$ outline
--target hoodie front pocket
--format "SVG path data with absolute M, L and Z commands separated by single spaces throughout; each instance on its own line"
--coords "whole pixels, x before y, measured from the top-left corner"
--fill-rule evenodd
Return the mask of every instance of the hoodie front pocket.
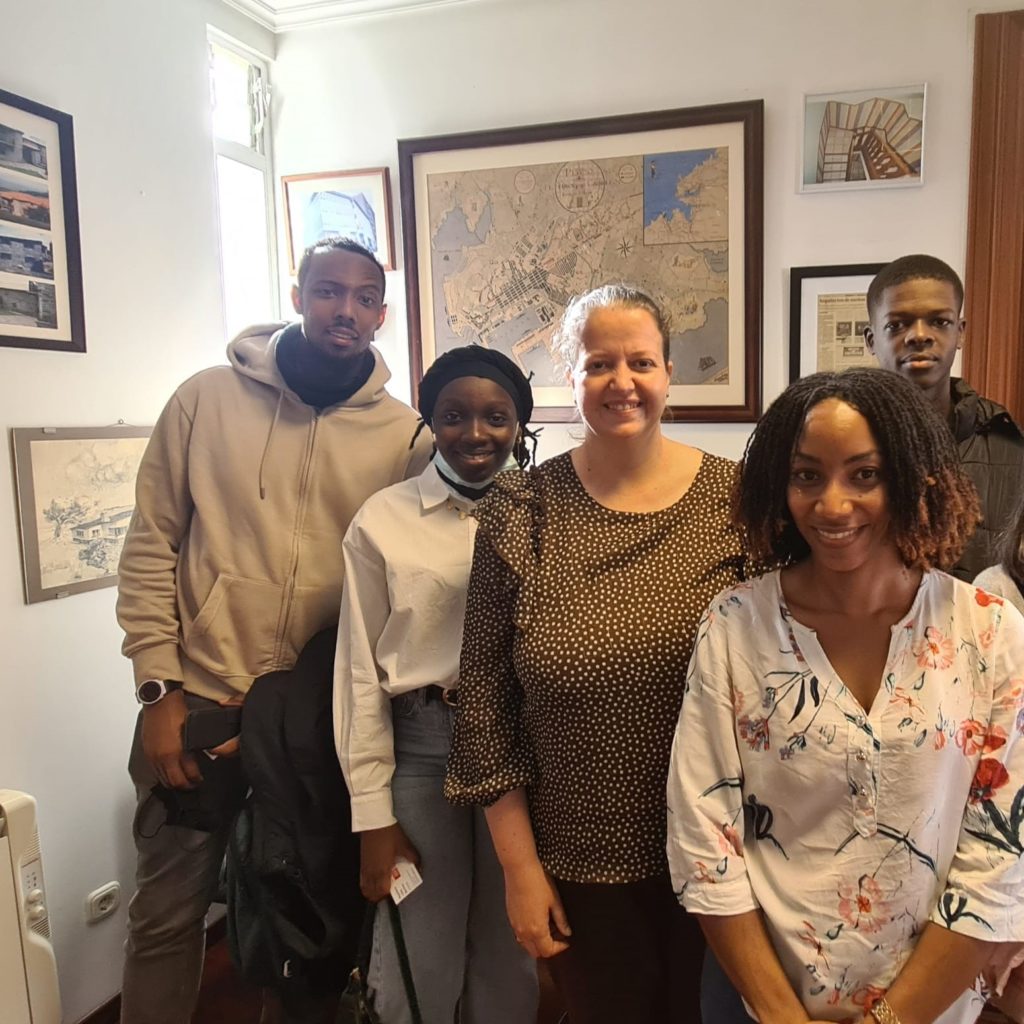
M 183 632 L 183 648 L 188 658 L 204 670 L 219 677 L 254 677 L 278 667 L 273 662 L 284 591 L 283 585 L 222 574 L 216 580 L 209 594 L 192 623 Z

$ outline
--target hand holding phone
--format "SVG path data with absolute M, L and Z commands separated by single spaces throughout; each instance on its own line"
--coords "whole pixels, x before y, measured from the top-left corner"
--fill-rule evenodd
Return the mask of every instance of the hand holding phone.
M 237 704 L 208 708 L 195 709 L 188 711 L 183 728 L 183 746 L 187 751 L 206 751 L 217 747 L 238 735 L 241 727 L 242 706 Z

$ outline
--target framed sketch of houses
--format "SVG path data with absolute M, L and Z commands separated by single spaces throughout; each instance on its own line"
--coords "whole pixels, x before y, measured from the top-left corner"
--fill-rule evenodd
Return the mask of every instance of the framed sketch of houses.
M 117 565 L 134 506 L 136 473 L 151 431 L 151 427 L 113 426 L 102 428 L 15 428 L 11 430 L 21 541 L 26 603 L 34 603 L 114 585 L 117 579 Z
M 760 412 L 763 188 L 763 102 L 750 101 L 403 140 L 398 145 L 411 363 L 414 389 L 426 368 L 446 350 L 471 343 L 498 348 L 532 376 L 535 421 L 564 421 L 574 418 L 571 392 L 553 345 L 553 334 L 572 296 L 620 280 L 644 289 L 669 315 L 672 370 L 669 399 L 673 421 L 752 422 Z
M 0 346 L 44 349 L 80 353 L 85 351 L 85 336 L 77 196 L 72 120 L 71 116 L 0 89 Z
M 923 184 L 926 85 L 914 85 L 809 95 L 804 96 L 804 125 L 800 191 L 810 192 L 883 188 Z
M 283 176 L 282 182 L 290 273 L 295 276 L 303 249 L 325 237 L 335 235 L 345 236 L 361 244 L 375 255 L 387 272 L 394 269 L 394 249 L 389 170 L 385 167 L 359 170 L 320 172 Z

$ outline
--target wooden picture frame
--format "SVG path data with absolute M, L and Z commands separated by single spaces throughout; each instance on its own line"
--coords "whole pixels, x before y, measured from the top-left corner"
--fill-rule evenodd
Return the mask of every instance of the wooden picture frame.
M 535 421 L 566 421 L 574 417 L 570 390 L 550 348 L 551 336 L 570 296 L 619 279 L 643 288 L 673 317 L 673 378 L 669 400 L 672 421 L 754 422 L 760 413 L 763 250 L 763 100 L 402 140 L 398 146 L 413 392 L 425 369 L 441 351 L 467 343 L 494 345 L 534 376 Z
M 11 433 L 21 541 L 25 602 L 29 604 L 116 585 L 118 560 L 135 502 L 135 477 L 152 428 L 120 425 L 96 428 L 11 428 Z
M 391 205 L 390 175 L 387 167 L 317 172 L 282 176 L 282 189 L 290 274 L 295 277 L 303 249 L 324 237 L 340 234 L 362 244 L 381 262 L 386 272 L 394 270 L 394 232 Z
M 86 349 L 80 239 L 72 116 L 0 89 L 0 346 L 83 353 Z
M 926 84 L 911 85 L 805 95 L 803 99 L 803 126 L 799 192 L 810 193 L 921 186 L 924 180 Z
M 838 370 L 858 366 L 877 366 L 877 362 L 867 348 L 862 329 L 867 325 L 866 292 L 871 281 L 886 263 L 791 267 L 789 312 L 790 320 L 790 382 L 819 370 Z

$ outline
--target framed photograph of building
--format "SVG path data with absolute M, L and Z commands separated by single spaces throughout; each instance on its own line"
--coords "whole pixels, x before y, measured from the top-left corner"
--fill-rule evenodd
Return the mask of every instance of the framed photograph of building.
M 474 343 L 499 349 L 532 375 L 536 421 L 564 421 L 573 417 L 571 393 L 551 346 L 553 333 L 570 298 L 603 284 L 624 281 L 644 289 L 671 316 L 672 420 L 753 422 L 760 412 L 763 185 L 763 102 L 754 101 L 405 140 L 398 145 L 413 388 L 436 356 L 456 346 Z
M 138 467 L 152 428 L 120 425 L 102 428 L 13 428 L 11 432 L 18 506 L 26 603 L 34 603 L 114 585 L 117 580 L 117 565 L 135 502 L 135 483 Z
M 810 95 L 804 96 L 804 124 L 800 184 L 800 192 L 811 192 L 916 186 L 923 183 L 926 85 L 916 85 Z
M 0 346 L 85 352 L 85 338 L 81 259 L 72 116 L 0 89 Z
M 877 361 L 867 347 L 864 335 L 868 322 L 866 296 L 869 283 L 885 263 L 792 267 L 790 273 L 790 382 L 817 371 L 835 371 L 858 366 L 877 367 Z
M 290 272 L 294 276 L 304 249 L 324 237 L 341 234 L 362 244 L 375 255 L 387 271 L 394 270 L 394 243 L 389 170 L 385 167 L 358 170 L 320 172 L 283 176 L 282 183 Z

